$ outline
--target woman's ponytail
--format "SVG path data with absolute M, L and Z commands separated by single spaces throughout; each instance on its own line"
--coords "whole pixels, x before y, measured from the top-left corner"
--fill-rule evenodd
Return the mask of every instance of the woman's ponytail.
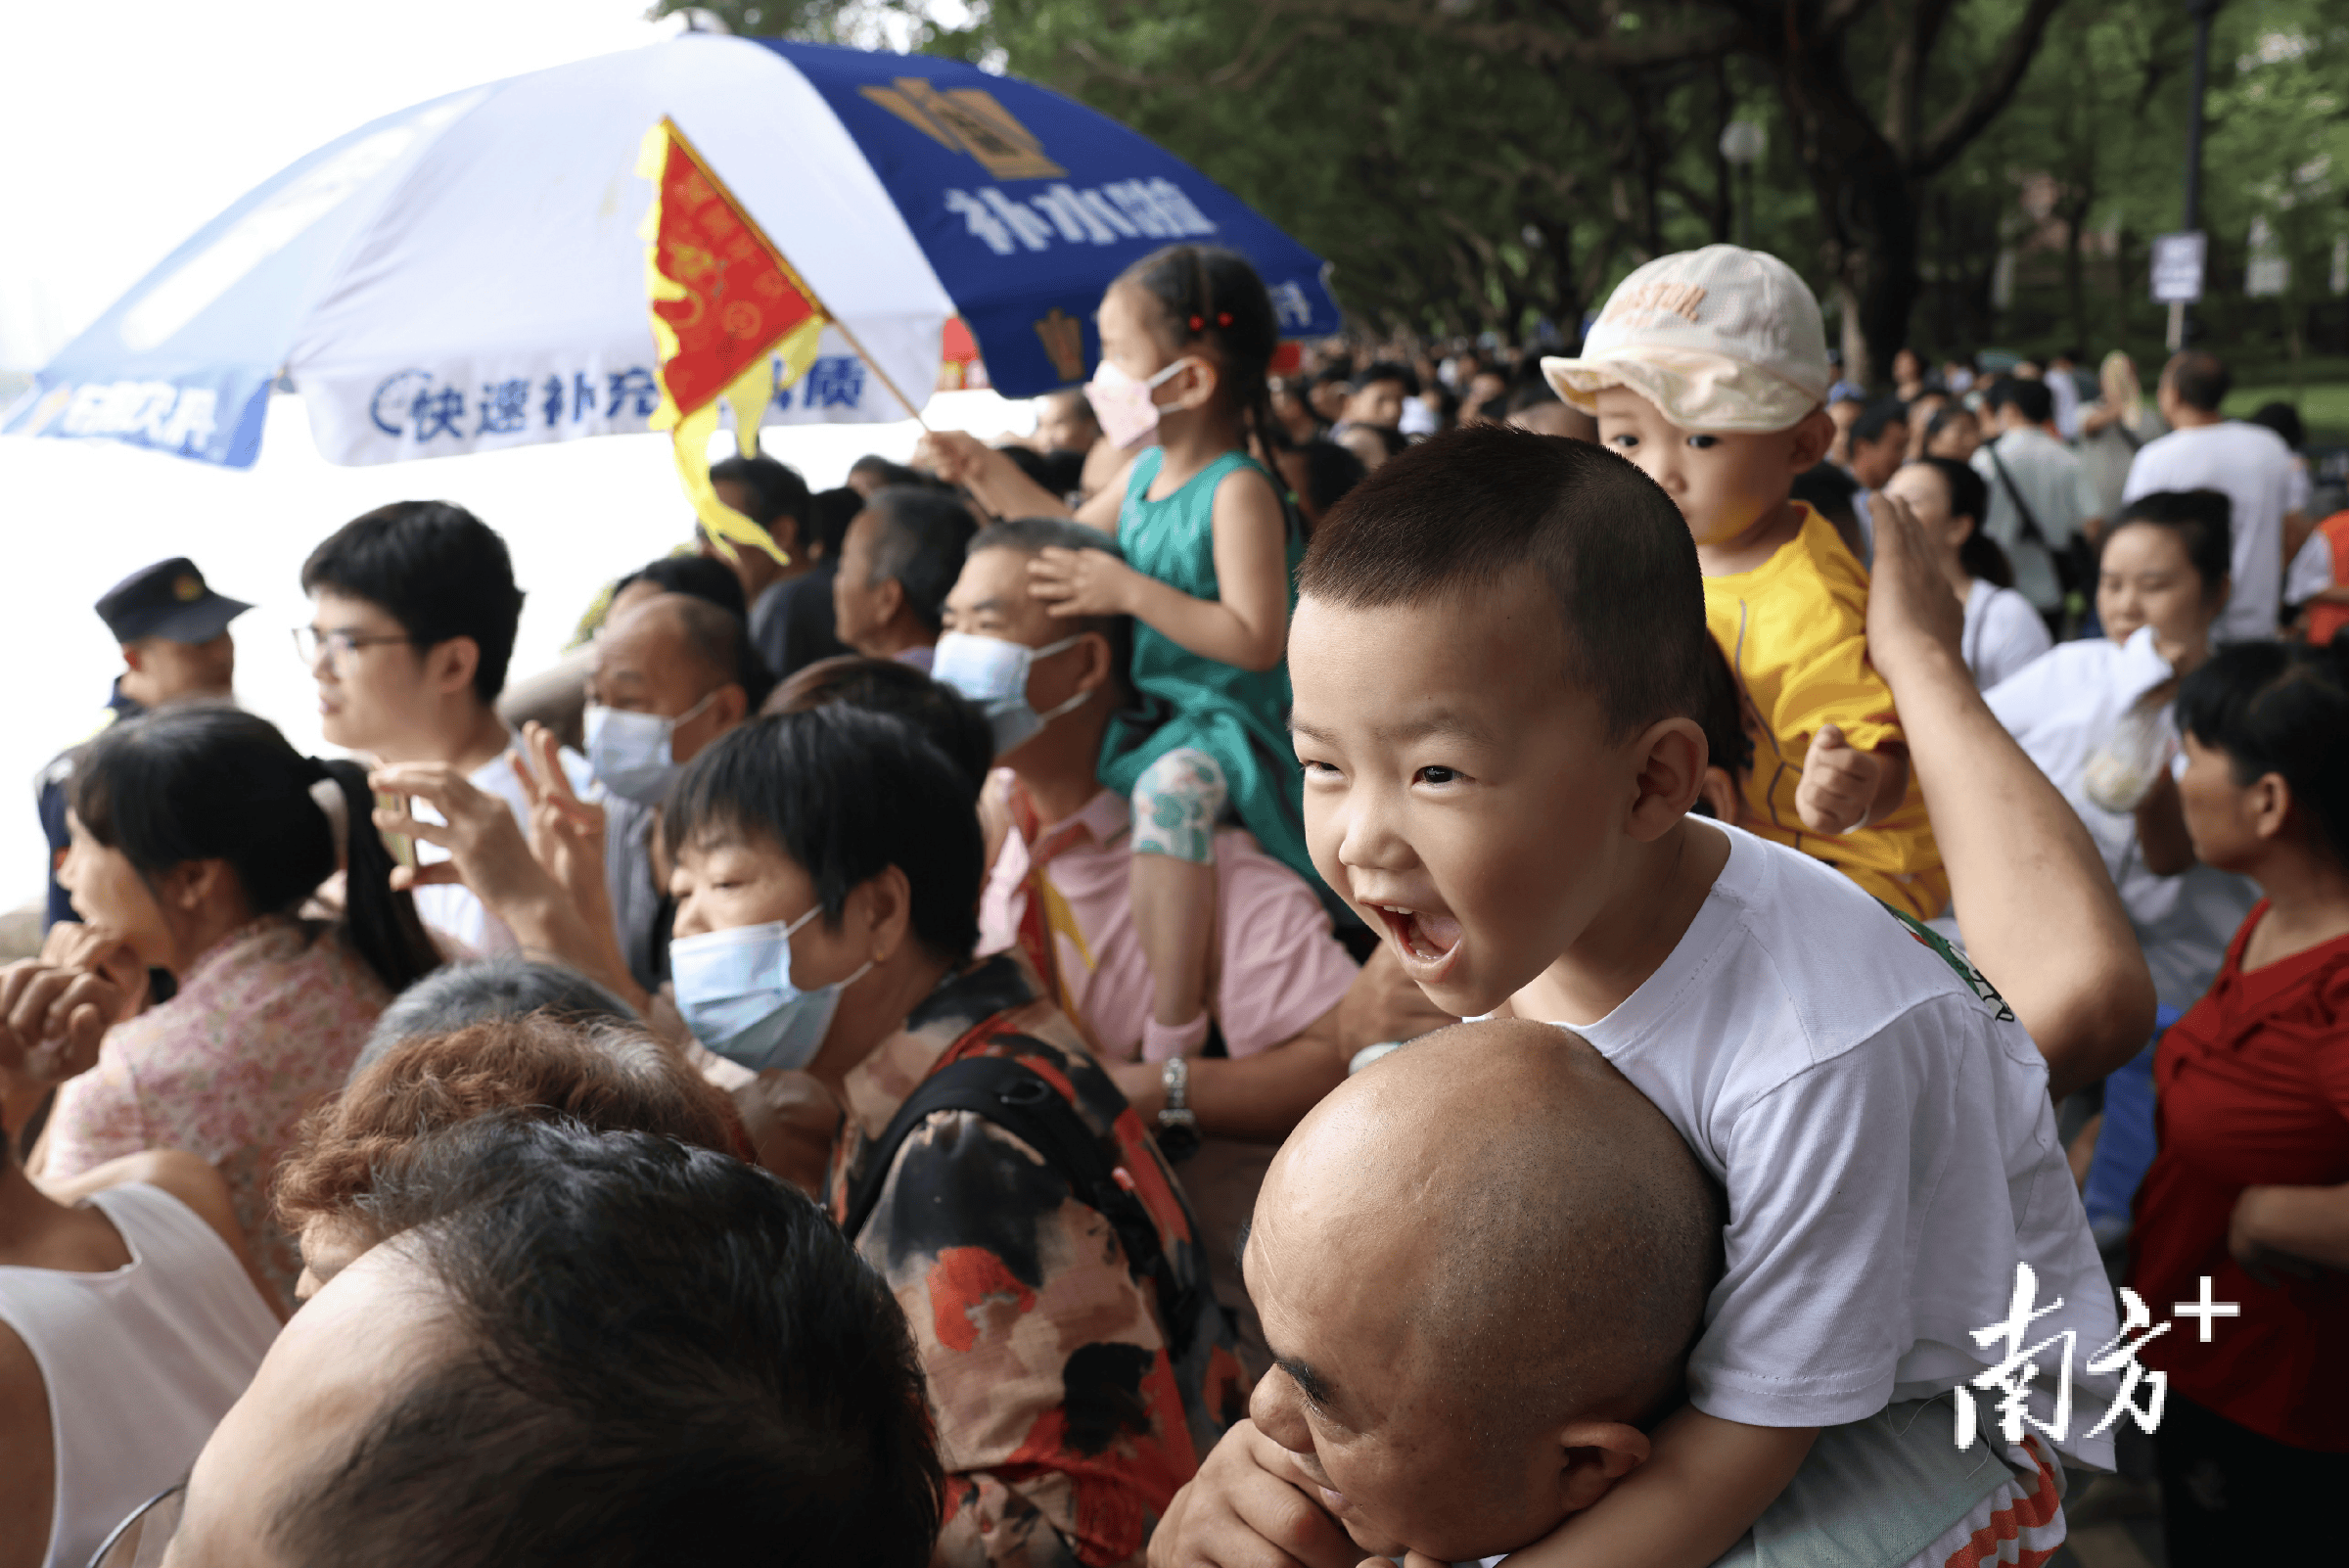
M 395 994 L 439 965 L 440 957 L 424 929 L 410 893 L 392 889 L 390 881 L 394 859 L 372 820 L 374 798 L 364 766 L 351 761 L 311 759 L 322 777 L 340 787 L 345 816 L 345 924 L 352 945 Z
M 111 727 L 81 753 L 68 790 L 73 810 L 98 843 L 120 851 L 142 876 L 152 880 L 188 861 L 218 859 L 230 866 L 251 914 L 294 916 L 342 863 L 347 869 L 346 923 L 351 945 L 393 992 L 438 965 L 440 958 L 426 936 L 409 894 L 390 888 L 391 856 L 372 824 L 372 798 L 362 766 L 303 757 L 268 721 L 231 705 L 175 704 Z

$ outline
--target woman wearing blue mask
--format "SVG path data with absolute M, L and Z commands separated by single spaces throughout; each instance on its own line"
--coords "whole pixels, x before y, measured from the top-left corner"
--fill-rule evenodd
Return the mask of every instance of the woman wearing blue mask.
M 760 719 L 718 740 L 686 767 L 666 807 L 678 904 L 670 956 L 677 1007 L 704 1046 L 759 1073 L 804 1072 L 844 1109 L 823 1195 L 914 1320 L 957 1507 L 938 1551 L 941 1563 L 1039 1562 L 1138 1552 L 1143 1521 L 1158 1516 L 1242 1405 L 1239 1371 L 1179 1188 L 1139 1120 L 1025 963 L 1011 955 L 973 960 L 984 854 L 971 774 L 901 719 L 838 704 Z M 1061 1117 L 1135 1200 L 1139 1237 L 1077 1191 L 1062 1162 L 975 1111 L 942 1108 L 898 1127 L 900 1109 L 935 1074 L 981 1057 L 1019 1064 L 1021 1093 L 1066 1101 Z M 1069 1406 L 1119 1409 L 1120 1441 L 1080 1450 Z M 990 1543 L 1025 1532 L 1033 1553 L 1005 1559 Z M 1133 1540 L 1095 1540 L 1100 1519 L 1130 1520 Z

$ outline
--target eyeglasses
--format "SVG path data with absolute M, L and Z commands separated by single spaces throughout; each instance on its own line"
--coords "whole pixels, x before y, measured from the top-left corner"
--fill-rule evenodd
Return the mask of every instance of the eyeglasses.
M 91 1560 L 88 1568 L 153 1568 L 160 1564 L 177 1529 L 183 1510 L 186 1483 L 184 1479 L 151 1499 L 116 1526 Z
M 414 644 L 415 638 L 403 634 L 362 635 L 341 629 L 322 633 L 312 626 L 296 626 L 292 633 L 298 653 L 305 667 L 315 668 L 323 652 L 339 668 L 344 659 L 357 650 L 384 644 Z

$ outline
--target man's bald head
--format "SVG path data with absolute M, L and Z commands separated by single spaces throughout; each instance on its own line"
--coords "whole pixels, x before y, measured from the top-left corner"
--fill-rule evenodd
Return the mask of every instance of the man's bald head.
M 773 684 L 752 643 L 742 618 L 705 599 L 680 593 L 663 593 L 631 606 L 614 620 L 598 642 L 598 668 L 614 674 L 675 670 L 701 691 L 728 683 L 743 687 L 746 712 L 755 712 Z
M 1299 1125 L 1268 1174 L 1257 1214 L 1284 1205 L 1309 1220 L 1299 1241 L 1385 1259 L 1394 1308 L 1453 1387 L 1549 1420 L 1568 1415 L 1640 1422 L 1675 1393 L 1720 1265 L 1722 1216 L 1715 1190 L 1681 1137 L 1657 1109 L 1582 1038 L 1548 1025 L 1497 1019 L 1452 1027 L 1419 1040 L 1344 1084 Z
M 1515 1550 L 1592 1503 L 1647 1456 L 1644 1429 L 1671 1407 L 1721 1263 L 1721 1201 L 1673 1125 L 1577 1035 L 1526 1021 L 1487 1021 L 1435 1032 L 1351 1079 L 1296 1126 L 1266 1176 L 1242 1266 L 1276 1364 L 1249 1399 L 1257 1429 L 1282 1447 L 1364 1551 L 1414 1550 L 1447 1562 Z
M 1648 1454 L 1644 1430 L 1672 1407 L 1720 1265 L 1722 1211 L 1715 1189 L 1669 1122 L 1583 1039 L 1555 1027 L 1518 1021 L 1462 1024 L 1417 1040 L 1349 1081 L 1306 1117 L 1274 1159 L 1260 1193 L 1243 1266 L 1276 1363 L 1250 1400 L 1257 1428 L 1284 1449 L 1364 1550 L 1393 1553 L 1399 1545 L 1447 1561 L 1516 1549 L 1593 1501 Z

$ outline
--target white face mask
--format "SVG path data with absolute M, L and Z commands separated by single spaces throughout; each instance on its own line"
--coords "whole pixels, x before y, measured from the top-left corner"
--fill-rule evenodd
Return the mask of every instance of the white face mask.
M 673 759 L 673 730 L 707 709 L 717 693 L 714 689 L 685 713 L 674 718 L 589 704 L 584 711 L 584 735 L 586 756 L 592 774 L 616 795 L 647 807 L 661 804 L 681 767 Z
M 771 922 L 675 939 L 668 949 L 676 1005 L 698 1041 L 709 1050 L 755 1071 L 803 1069 L 816 1056 L 828 1033 L 844 990 L 873 968 L 871 960 L 841 981 L 804 992 L 793 982 L 790 937 L 819 914 L 820 903 L 793 922 Z
M 1093 693 L 1083 690 L 1041 715 L 1029 704 L 1026 688 L 1034 662 L 1076 646 L 1082 633 L 1034 649 L 1008 639 L 946 631 L 936 644 L 931 677 L 975 703 L 989 718 L 994 741 L 994 756 L 1001 757 L 1036 735 L 1051 720 L 1082 705 Z
M 1151 393 L 1192 360 L 1187 355 L 1170 364 L 1146 380 L 1137 378 L 1104 358 L 1084 391 L 1105 436 L 1121 450 L 1143 444 L 1157 430 L 1162 412 Z

